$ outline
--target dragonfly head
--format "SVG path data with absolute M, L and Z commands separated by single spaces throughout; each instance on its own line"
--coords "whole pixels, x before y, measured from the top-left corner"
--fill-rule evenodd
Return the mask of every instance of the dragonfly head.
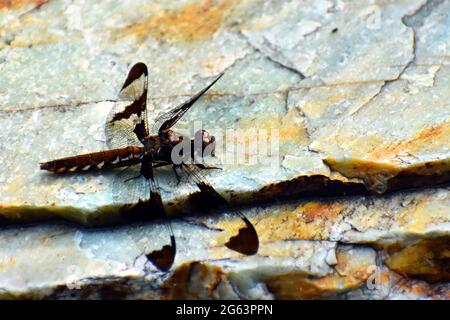
M 198 131 L 197 132 L 195 136 L 197 137 L 201 137 L 202 144 L 202 148 L 203 156 L 215 156 L 214 151 L 215 153 L 215 137 L 209 134 L 206 130 L 202 129 Z

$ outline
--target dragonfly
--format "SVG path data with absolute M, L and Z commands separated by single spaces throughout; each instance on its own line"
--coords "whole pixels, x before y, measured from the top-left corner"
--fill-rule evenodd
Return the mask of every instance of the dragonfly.
M 212 82 L 189 99 L 171 110 L 160 115 L 154 120 L 153 125 L 149 126 L 147 102 L 148 80 L 148 67 L 140 61 L 131 68 L 115 102 L 106 119 L 105 130 L 106 142 L 109 149 L 90 153 L 71 156 L 40 163 L 40 169 L 59 174 L 76 173 L 139 166 L 139 175 L 130 179 L 145 179 L 149 192 L 142 197 L 136 205 L 156 218 L 160 218 L 166 227 L 167 241 L 160 247 L 145 254 L 146 258 L 157 268 L 162 271 L 168 271 L 172 266 L 176 256 L 176 239 L 161 196 L 161 189 L 158 182 L 158 168 L 171 166 L 180 183 L 179 170 L 185 179 L 199 190 L 201 197 L 210 208 L 229 208 L 229 202 L 215 190 L 206 178 L 203 171 L 211 168 L 193 161 L 174 162 L 173 151 L 180 143 L 188 142 L 194 149 L 195 139 L 187 139 L 181 134 L 171 129 L 201 97 L 222 77 L 223 73 L 217 76 Z M 239 210 L 231 210 L 241 221 L 238 231 L 233 234 L 224 245 L 228 248 L 245 255 L 253 255 L 257 253 L 259 245 L 258 235 L 251 221 Z M 201 129 L 195 136 L 200 138 L 201 153 L 209 149 L 214 156 L 215 138 L 205 130 Z M 196 150 L 191 150 L 193 156 Z

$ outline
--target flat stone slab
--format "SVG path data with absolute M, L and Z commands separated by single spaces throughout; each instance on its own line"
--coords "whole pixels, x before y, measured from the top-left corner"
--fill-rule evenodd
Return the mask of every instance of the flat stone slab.
M 158 223 L 141 223 L 111 228 L 89 229 L 61 224 L 48 224 L 3 228 L 0 232 L 0 298 L 205 298 L 226 299 L 235 298 L 258 299 L 287 298 L 291 299 L 320 298 L 379 299 L 449 299 L 449 276 L 448 261 L 450 188 L 436 188 L 410 192 L 399 192 L 384 198 L 360 196 L 310 201 L 295 201 L 290 203 L 250 208 L 243 213 L 253 221 L 260 238 L 260 249 L 257 255 L 248 257 L 226 249 L 224 244 L 230 236 L 220 230 L 227 224 L 240 223 L 229 214 L 173 219 L 172 224 L 177 240 L 177 255 L 174 265 L 169 272 L 159 272 L 143 255 L 163 242 L 163 225 Z
M 170 5 L 162 1 L 150 6 L 143 2 L 109 1 L 93 9 L 88 3 L 64 1 L 28 2 L 22 6 L 2 9 L 2 15 L 11 21 L 0 28 L 0 120 L 1 127 L 0 217 L 7 222 L 62 218 L 86 224 L 113 223 L 120 217 L 123 205 L 134 204 L 139 197 L 147 197 L 145 182 L 141 181 L 134 189 L 116 172 L 66 176 L 55 176 L 38 170 L 40 161 L 106 149 L 103 123 L 132 62 L 144 61 L 150 69 L 149 101 L 151 118 L 183 101 L 203 87 L 220 71 L 226 74 L 175 128 L 188 133 L 195 120 L 218 138 L 218 161 L 223 170 L 206 173 L 213 185 L 235 205 L 310 195 L 331 195 L 377 193 L 449 181 L 449 158 L 450 109 L 448 91 L 450 75 L 445 49 L 449 40 L 443 36 L 449 22 L 443 18 L 428 33 L 439 12 L 446 12 L 447 3 L 433 4 L 422 1 L 399 1 L 385 6 L 326 2 L 280 4 L 276 1 L 212 2 L 207 0 Z M 195 190 L 176 184 L 170 173 L 162 172 L 161 177 L 164 201 L 172 205 L 169 211 L 182 214 L 189 205 L 189 197 Z M 424 49 L 431 46 L 440 47 L 437 54 Z M 254 150 L 249 142 L 259 142 Z M 226 130 L 236 133 L 235 140 Z M 240 149 L 247 142 L 247 149 Z
M 0 5 L 0 298 L 130 298 L 157 299 L 180 298 L 303 299 L 326 298 L 367 299 L 450 299 L 449 272 L 450 214 L 449 210 L 450 134 L 450 2 L 426 0 L 372 1 L 181 0 L 176 2 L 106 0 L 94 5 L 87 1 L 21 0 Z M 178 184 L 170 170 L 157 172 L 164 202 L 172 219 L 179 250 L 173 267 L 167 274 L 155 270 L 144 255 L 166 239 L 160 221 L 152 221 L 152 214 L 132 218 L 130 207 L 149 194 L 145 180 L 124 181 L 136 174 L 136 170 L 57 175 L 39 170 L 39 162 L 106 149 L 104 123 L 130 67 L 140 60 L 149 67 L 149 121 L 192 96 L 223 71 L 222 79 L 173 128 L 187 135 L 203 127 L 217 138 L 216 158 L 207 160 L 223 169 L 204 172 L 209 181 L 233 206 L 228 210 L 203 216 L 195 201 L 198 190 L 186 183 Z M 222 230 L 225 224 L 237 224 L 229 213 L 241 205 L 258 232 L 261 244 L 257 256 L 245 257 L 223 246 L 230 235 Z

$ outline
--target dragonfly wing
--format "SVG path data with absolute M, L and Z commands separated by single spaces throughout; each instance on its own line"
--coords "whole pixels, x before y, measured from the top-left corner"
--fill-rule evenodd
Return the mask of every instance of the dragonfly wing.
M 259 238 L 255 228 L 248 218 L 239 210 L 234 209 L 229 211 L 237 216 L 244 222 L 240 225 L 237 235 L 233 227 L 228 226 L 228 231 L 232 234 L 236 234 L 229 239 L 225 245 L 230 249 L 246 255 L 253 255 L 257 253 L 259 246 Z M 206 205 L 209 209 L 224 208 L 229 208 L 229 202 L 214 189 L 204 176 L 199 166 L 188 164 L 182 164 L 181 168 L 184 176 L 198 187 L 200 191 L 198 202 Z
M 196 101 L 212 87 L 223 75 L 222 73 L 214 79 L 209 85 L 197 93 L 188 100 L 175 108 L 159 116 L 155 119 L 155 123 L 152 127 L 152 132 L 156 132 L 161 133 L 164 131 L 169 129 L 178 122 L 187 111 L 194 105 Z
M 145 63 L 137 63 L 131 68 L 127 77 L 120 91 L 118 98 L 107 117 L 105 128 L 105 132 L 107 143 L 109 148 L 122 148 L 128 146 L 132 146 L 141 145 L 142 139 L 148 135 L 147 105 L 148 71 Z

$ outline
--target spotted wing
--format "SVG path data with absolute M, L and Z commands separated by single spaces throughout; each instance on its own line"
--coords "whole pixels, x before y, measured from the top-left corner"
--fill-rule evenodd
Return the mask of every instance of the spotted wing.
M 148 135 L 147 110 L 146 104 L 147 100 L 148 76 L 148 71 L 147 66 L 143 63 L 137 63 L 131 68 L 125 81 L 120 91 L 118 98 L 113 107 L 108 115 L 106 122 L 105 131 L 108 147 L 112 149 L 117 148 L 121 148 L 129 146 L 140 146 L 144 137 Z
M 187 101 L 178 106 L 170 111 L 165 113 L 161 115 L 156 118 L 155 123 L 152 127 L 152 132 L 156 132 L 160 133 L 171 128 L 192 106 L 195 102 L 215 84 L 223 75 L 222 72 L 215 80 L 206 87 L 192 97 Z
M 132 224 L 136 222 L 152 222 L 152 228 L 145 228 L 144 234 L 141 238 L 137 240 L 137 245 L 151 263 L 161 271 L 165 271 L 169 270 L 174 261 L 176 253 L 176 244 L 174 234 L 162 202 L 161 194 L 158 182 L 153 175 L 154 169 L 163 165 L 149 162 L 150 168 L 150 175 L 147 180 L 141 176 L 142 168 L 131 167 L 115 172 L 110 173 L 113 179 L 112 190 L 112 196 L 117 203 L 129 203 L 134 205 L 127 205 L 123 206 L 124 213 L 120 217 L 117 224 Z M 141 241 L 145 237 L 151 239 L 151 241 Z
M 229 203 L 214 189 L 201 172 L 201 166 L 182 163 L 181 167 L 183 176 L 196 185 L 201 190 L 196 201 L 200 205 L 209 209 L 229 207 Z M 259 246 L 259 237 L 253 225 L 247 217 L 240 210 L 231 210 L 235 214 L 243 221 L 236 233 L 233 227 L 229 227 L 227 231 L 235 235 L 231 237 L 225 245 L 230 249 L 246 255 L 253 255 L 257 253 Z

